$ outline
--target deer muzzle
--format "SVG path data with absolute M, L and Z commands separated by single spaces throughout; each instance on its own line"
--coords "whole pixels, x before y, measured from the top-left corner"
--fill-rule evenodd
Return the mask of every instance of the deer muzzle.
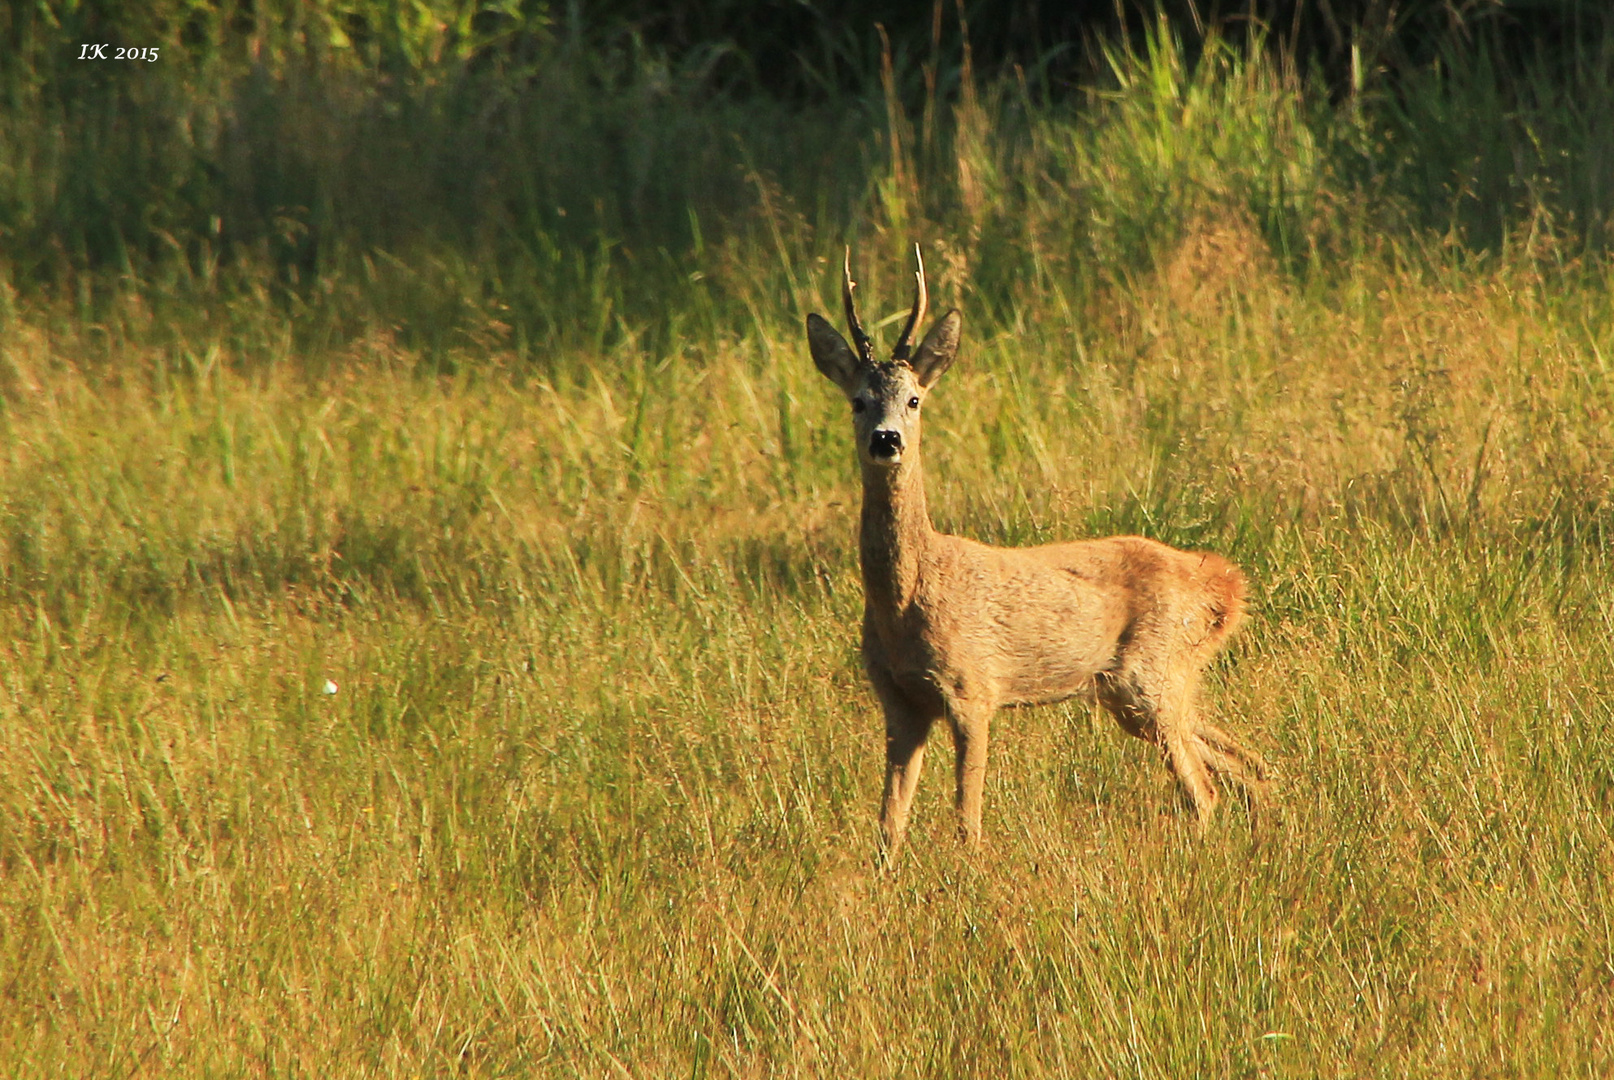
M 873 432 L 870 438 L 870 455 L 877 459 L 889 459 L 898 456 L 902 449 L 902 437 L 900 432 L 892 429 L 880 429 Z

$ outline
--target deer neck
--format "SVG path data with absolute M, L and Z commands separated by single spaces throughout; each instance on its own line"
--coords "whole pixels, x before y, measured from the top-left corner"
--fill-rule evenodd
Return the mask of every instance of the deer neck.
M 867 602 L 877 608 L 895 612 L 909 606 L 918 588 L 922 558 L 934 534 L 928 514 L 920 460 L 915 447 L 898 467 L 886 469 L 863 465 L 864 498 L 860 522 L 860 558 Z

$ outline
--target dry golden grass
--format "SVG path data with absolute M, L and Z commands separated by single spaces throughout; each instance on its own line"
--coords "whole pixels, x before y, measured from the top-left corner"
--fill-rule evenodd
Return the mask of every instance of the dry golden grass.
M 821 385 L 787 309 L 742 340 L 696 340 L 655 360 L 625 352 L 531 379 L 499 372 L 431 379 L 382 335 L 316 377 L 284 358 L 148 344 L 136 327 L 107 341 L 28 312 L 5 331 L 0 639 L 0 1051 L 8 1075 L 687 1075 L 1602 1076 L 1614 1057 L 1614 945 L 1605 911 L 1614 874 L 1610 518 L 1610 316 L 1601 283 L 1508 267 L 1422 274 L 1366 263 L 1332 281 L 1294 279 L 1220 254 L 1241 235 L 1230 225 L 1191 242 L 1230 278 L 1195 269 L 1065 318 L 1052 306 L 1017 333 L 966 323 L 966 351 L 929 416 L 931 502 L 939 526 L 1003 544 L 1128 530 L 1225 551 L 1250 571 L 1257 598 L 1250 626 L 1215 675 L 1213 698 L 1280 770 L 1270 814 L 1229 813 L 1204 842 L 1155 758 L 1084 705 L 1005 715 L 988 781 L 988 848 L 972 858 L 956 846 L 940 769 L 921 788 L 908 861 L 890 877 L 872 872 L 880 721 L 856 665 L 855 476 L 835 394 Z

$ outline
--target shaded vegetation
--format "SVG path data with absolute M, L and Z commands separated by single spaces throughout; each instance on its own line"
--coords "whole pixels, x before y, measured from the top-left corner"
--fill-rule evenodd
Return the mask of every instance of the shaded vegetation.
M 188 307 L 265 290 L 314 348 L 362 336 L 368 324 L 399 328 L 410 345 L 440 359 L 468 340 L 546 357 L 648 334 L 652 348 L 690 329 L 669 311 L 733 332 L 757 273 L 801 295 L 789 268 L 875 226 L 953 242 L 971 268 L 965 288 L 998 311 L 1014 301 L 1002 284 L 1049 271 L 1080 293 L 1119 269 L 1144 265 L 1191 204 L 1242 204 L 1292 269 L 1358 252 L 1365 237 L 1435 229 L 1463 248 L 1496 252 L 1516 233 L 1574 239 L 1571 252 L 1602 251 L 1608 239 L 1614 24 L 1582 5 L 1511 2 L 1459 10 L 1444 4 L 1320 4 L 1314 20 L 1279 4 L 1259 20 L 1165 7 L 1158 21 L 1126 7 L 1128 35 L 1116 37 L 1115 8 L 911 5 L 854 16 L 831 6 L 551 7 L 446 1 L 434 4 L 46 4 L 8 9 L 0 84 L 0 272 L 20 294 L 73 297 L 90 320 L 122 289 Z M 86 41 L 161 49 L 158 62 L 78 60 Z M 1343 82 L 1329 67 L 1340 47 L 1357 58 Z M 742 253 L 772 245 L 777 265 L 755 265 Z

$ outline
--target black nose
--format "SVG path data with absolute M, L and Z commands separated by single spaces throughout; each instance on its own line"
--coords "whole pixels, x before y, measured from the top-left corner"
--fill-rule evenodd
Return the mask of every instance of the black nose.
M 893 457 L 902 450 L 902 440 L 901 435 L 898 431 L 886 429 L 873 431 L 870 442 L 870 454 L 877 458 Z

